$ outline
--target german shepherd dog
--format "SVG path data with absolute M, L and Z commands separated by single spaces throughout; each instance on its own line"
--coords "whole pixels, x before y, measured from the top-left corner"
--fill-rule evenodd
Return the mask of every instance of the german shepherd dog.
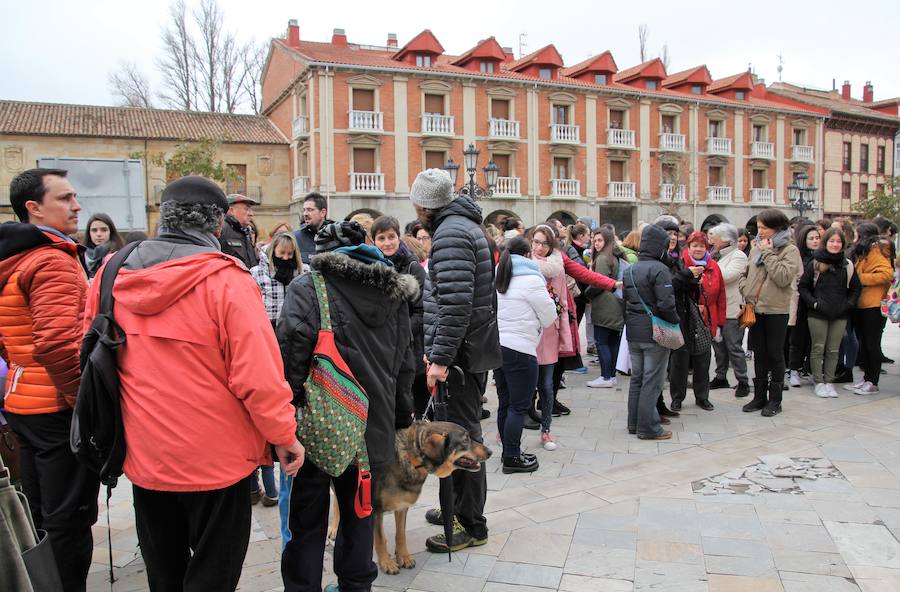
M 380 569 L 387 574 L 398 574 L 400 568 L 414 568 L 415 562 L 407 547 L 406 536 L 406 521 L 408 509 L 416 503 L 428 474 L 441 478 L 446 477 L 458 469 L 474 472 L 480 470 L 481 463 L 491 457 L 491 450 L 480 443 L 473 441 L 465 429 L 455 423 L 415 421 L 411 427 L 396 431 L 394 459 L 390 464 L 373 471 L 373 512 L 375 520 L 374 547 Z M 395 557 L 390 556 L 383 526 L 383 514 L 393 511 L 395 519 Z M 332 502 L 331 524 L 327 535 L 333 539 L 337 532 L 339 520 L 339 510 L 334 498 Z

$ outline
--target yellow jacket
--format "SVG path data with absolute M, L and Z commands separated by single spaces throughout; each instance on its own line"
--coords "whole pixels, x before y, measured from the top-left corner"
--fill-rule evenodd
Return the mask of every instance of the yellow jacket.
M 893 269 L 889 261 L 889 246 L 881 242 L 873 244 L 867 254 L 859 258 L 856 264 L 856 272 L 863 287 L 857 305 L 857 309 L 880 307 L 881 301 L 885 297 L 893 279 Z

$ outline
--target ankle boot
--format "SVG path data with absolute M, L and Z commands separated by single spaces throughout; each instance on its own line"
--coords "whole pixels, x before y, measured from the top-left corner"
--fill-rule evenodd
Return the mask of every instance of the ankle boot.
M 753 379 L 753 399 L 742 407 L 743 412 L 754 412 L 762 410 L 767 405 L 767 395 L 768 383 L 767 379 Z M 779 382 L 779 390 L 781 385 Z
M 671 410 L 667 408 L 663 396 L 661 392 L 656 403 L 657 410 L 660 417 L 679 417 L 680 415 L 677 411 Z
M 761 415 L 765 417 L 771 417 L 782 412 L 782 407 L 781 407 L 783 392 L 781 383 L 773 382 L 769 384 L 769 400 L 763 409 Z

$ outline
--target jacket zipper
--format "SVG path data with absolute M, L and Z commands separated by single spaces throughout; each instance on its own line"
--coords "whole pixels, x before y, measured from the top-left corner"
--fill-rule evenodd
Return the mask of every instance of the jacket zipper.
M 13 365 L 14 371 L 12 383 L 8 392 L 12 393 L 16 391 L 17 385 L 24 371 L 24 367 L 16 365 Z

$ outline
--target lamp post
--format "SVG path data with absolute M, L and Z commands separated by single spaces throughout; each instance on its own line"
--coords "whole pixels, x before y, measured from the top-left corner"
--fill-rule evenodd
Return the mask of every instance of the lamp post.
M 459 196 L 468 196 L 475 200 L 487 197 L 491 197 L 496 186 L 499 174 L 499 168 L 492 160 L 482 169 L 485 177 L 486 188 L 479 186 L 475 181 L 477 170 L 477 163 L 480 152 L 471 142 L 463 153 L 466 172 L 469 180 L 456 191 Z M 455 188 L 460 166 L 450 158 L 443 168 L 449 173 L 453 185 Z
M 791 204 L 799 213 L 800 217 L 803 217 L 805 212 L 815 207 L 815 193 L 818 187 L 807 185 L 808 179 L 808 174 L 800 172 L 795 178 L 794 182 L 788 186 L 789 197 Z

